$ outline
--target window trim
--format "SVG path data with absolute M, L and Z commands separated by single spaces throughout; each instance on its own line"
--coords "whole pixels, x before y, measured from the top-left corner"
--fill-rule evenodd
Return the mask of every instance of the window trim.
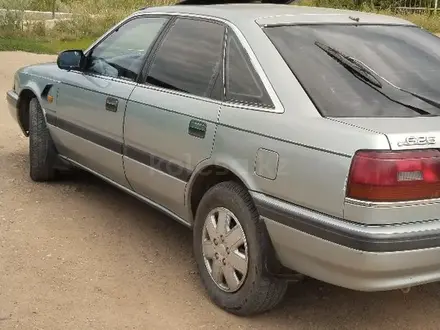
M 235 34 L 233 30 L 226 29 L 226 36 L 227 34 L 224 52 L 224 68 L 225 72 L 224 77 L 224 94 L 225 102 L 232 104 L 244 105 L 261 107 L 262 108 L 273 109 L 275 106 L 272 101 L 272 99 L 263 83 L 262 83 L 260 75 L 255 71 L 255 68 L 252 63 L 251 63 L 247 53 L 245 54 L 242 53 L 243 49 L 246 52 L 242 45 Z M 263 88 L 269 98 L 271 104 L 270 105 L 259 102 L 254 103 L 250 102 L 242 101 L 238 99 L 227 99 L 229 75 L 228 65 L 229 59 L 229 51 L 228 47 L 231 47 L 231 40 L 234 38 L 238 48 L 241 55 L 245 57 L 243 59 L 246 63 L 246 64 L 251 66 L 249 72 L 253 76 L 256 74 L 260 80 L 259 82 L 253 81 L 258 84 L 259 88 Z
M 195 17 L 190 17 L 174 16 L 170 21 L 165 32 L 163 33 L 161 38 L 156 43 L 155 47 L 149 55 L 141 72 L 142 76 L 138 82 L 144 86 L 162 90 L 166 91 L 170 91 L 174 92 L 188 96 L 193 96 L 196 98 L 200 97 L 201 98 L 218 101 L 221 102 L 221 101 L 212 97 L 212 95 L 216 82 L 214 81 L 213 85 L 209 88 L 208 92 L 209 96 L 201 96 L 190 93 L 185 92 L 181 92 L 163 87 L 147 83 L 148 75 L 155 60 L 157 55 L 157 52 L 161 47 L 166 40 L 168 35 L 175 25 L 175 24 L 179 19 L 196 21 L 219 25 L 224 29 L 223 34 L 222 46 L 220 55 L 221 57 L 221 65 L 219 69 L 218 68 L 220 74 L 223 69 L 224 63 L 224 59 L 223 55 L 224 49 L 223 49 L 225 41 L 227 30 L 227 26 L 220 22 L 208 19 Z M 222 85 L 224 85 L 223 77 L 221 77 L 222 81 Z M 223 102 L 224 95 L 222 95 L 222 100 Z
M 153 15 L 132 15 L 115 25 L 93 43 L 85 50 L 84 54 L 87 59 L 98 46 L 102 44 L 108 37 L 114 33 L 119 29 L 132 21 L 139 19 L 146 18 L 164 18 L 165 20 L 164 24 L 153 41 L 143 58 L 142 62 L 141 69 L 134 81 L 129 80 L 115 77 L 108 76 L 91 72 L 83 71 L 74 71 L 88 76 L 99 78 L 106 79 L 113 81 L 126 83 L 132 85 L 137 85 L 140 77 L 142 76 L 143 69 L 151 53 L 155 48 L 157 43 L 162 39 L 163 35 L 168 29 L 170 22 L 174 19 L 168 15 L 164 15 Z
M 153 86 L 142 85 L 138 84 L 137 86 L 183 96 L 202 100 L 227 106 L 241 109 L 259 111 L 277 113 L 284 113 L 284 108 L 280 100 L 257 58 L 250 45 L 243 34 L 238 27 L 231 22 L 225 19 L 206 15 L 188 13 L 155 11 L 153 12 L 138 12 L 133 14 L 122 21 L 109 30 L 92 44 L 85 52 L 86 56 L 92 49 L 107 37 L 111 33 L 129 20 L 144 16 L 156 16 L 183 17 L 190 17 L 208 20 L 224 24 L 234 32 L 243 48 L 248 54 L 251 64 L 261 80 L 274 106 L 273 108 L 269 108 L 261 106 L 256 106 L 217 100 L 210 98 L 197 96 L 185 93 L 173 91 L 166 89 Z M 164 27 L 160 34 L 161 37 L 165 31 L 168 31 L 167 27 L 174 20 L 170 20 Z M 146 57 L 149 58 L 151 53 Z

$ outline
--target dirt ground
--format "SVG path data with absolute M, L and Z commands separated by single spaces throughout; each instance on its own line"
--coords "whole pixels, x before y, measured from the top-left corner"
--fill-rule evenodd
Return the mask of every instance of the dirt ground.
M 9 115 L 5 101 L 1 101 L 0 118 L 0 329 L 47 329 L 51 330 L 134 329 L 168 330 L 181 329 L 251 329 L 255 330 L 290 329 L 440 329 L 440 284 L 433 284 L 414 289 L 406 295 L 399 291 L 383 293 L 359 293 L 335 287 L 312 280 L 291 287 L 284 303 L 274 311 L 257 317 L 246 319 L 228 315 L 211 304 L 202 289 L 191 253 L 191 234 L 187 229 L 158 212 L 89 175 L 84 174 L 74 180 L 50 184 L 37 184 L 30 181 L 28 174 L 28 142 Z M 21 66 L 53 59 L 49 56 L 19 53 L 0 53 L 0 93 L 4 94 L 12 85 L 13 72 Z

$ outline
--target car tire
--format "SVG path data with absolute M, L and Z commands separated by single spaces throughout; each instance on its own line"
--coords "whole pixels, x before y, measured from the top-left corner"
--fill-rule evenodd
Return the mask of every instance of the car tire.
M 269 275 L 266 269 L 267 262 L 274 257 L 272 245 L 264 223 L 260 218 L 249 193 L 243 186 L 235 182 L 230 181 L 218 184 L 210 189 L 203 197 L 196 213 L 193 235 L 193 249 L 202 282 L 205 287 L 210 298 L 216 305 L 230 313 L 241 316 L 248 316 L 262 313 L 273 309 L 283 298 L 287 289 L 287 281 Z M 222 258 L 222 252 L 229 243 L 225 238 L 225 246 L 215 245 L 212 236 L 224 240 L 217 234 L 220 229 L 210 236 L 207 223 L 217 216 L 220 217 L 221 212 L 227 212 L 227 218 L 227 223 L 233 223 L 234 229 L 240 228 L 244 238 L 240 240 L 246 244 L 241 246 L 241 253 L 237 250 L 232 259 L 227 259 L 233 254 L 230 249 L 226 248 L 226 262 L 223 258 L 222 266 L 223 278 L 225 285 L 216 283 L 213 277 L 220 278 L 213 275 L 216 268 L 214 263 L 218 261 L 217 257 Z M 226 279 L 225 270 L 231 274 L 232 261 L 236 260 L 238 252 L 240 256 L 240 264 L 244 264 L 247 258 L 247 265 L 246 275 L 240 278 L 241 273 L 234 269 L 232 279 L 233 285 L 229 286 Z M 206 256 L 212 256 L 211 246 L 215 249 L 221 249 L 221 253 L 216 253 L 211 262 Z M 236 287 L 237 280 L 242 282 L 241 286 L 233 292 L 229 288 Z M 226 237 L 233 237 L 227 233 Z M 231 228 L 228 233 L 234 232 Z M 216 209 L 219 213 L 215 216 Z M 217 223 L 217 228 L 222 228 Z M 229 290 L 224 290 L 227 286 Z M 236 225 L 237 221 L 240 227 Z
M 57 159 L 57 152 L 49 132 L 40 103 L 37 98 L 33 98 L 30 102 L 29 107 L 29 146 L 30 168 L 30 176 L 33 181 L 42 182 L 54 180 L 56 176 L 56 171 L 55 166 Z

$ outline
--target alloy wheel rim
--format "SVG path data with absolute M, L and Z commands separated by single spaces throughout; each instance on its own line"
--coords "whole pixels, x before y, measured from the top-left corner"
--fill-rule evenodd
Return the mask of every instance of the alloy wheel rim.
M 241 225 L 236 216 L 229 210 L 223 207 L 219 207 L 212 210 L 206 218 L 203 229 L 202 250 L 205 265 L 213 281 L 222 291 L 232 293 L 238 291 L 245 281 L 248 271 L 249 258 L 248 257 L 248 248 L 245 234 Z

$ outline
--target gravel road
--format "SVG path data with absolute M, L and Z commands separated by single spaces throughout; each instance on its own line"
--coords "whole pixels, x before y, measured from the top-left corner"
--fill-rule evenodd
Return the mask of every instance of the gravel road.
M 251 329 L 256 330 L 295 329 L 440 329 L 440 285 L 434 284 L 414 289 L 406 295 L 399 291 L 383 293 L 359 293 L 335 287 L 312 280 L 291 287 L 286 300 L 279 308 L 267 314 L 248 319 L 231 316 L 218 309 L 209 302 L 200 284 L 191 252 L 191 234 L 187 229 L 158 212 L 87 174 L 66 181 L 49 184 L 37 184 L 30 181 L 28 174 L 28 143 L 10 117 L 5 102 L 1 100 L 0 121 L 0 329 L 47 329 L 51 330 L 136 329 L 166 330 L 183 329 Z M 0 53 L 0 91 L 3 95 L 11 86 L 14 71 L 24 65 L 50 60 L 54 57 L 17 53 Z

